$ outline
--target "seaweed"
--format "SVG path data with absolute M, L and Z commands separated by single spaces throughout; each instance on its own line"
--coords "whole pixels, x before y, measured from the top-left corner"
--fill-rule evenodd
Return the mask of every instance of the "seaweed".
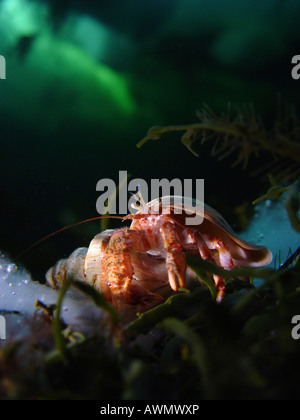
M 278 198 L 283 194 L 286 193 L 287 195 L 285 199 L 285 206 L 291 225 L 296 232 L 300 233 L 300 220 L 298 214 L 300 207 L 300 178 L 294 183 L 286 186 L 282 185 L 274 185 L 262 196 L 257 199 L 253 202 L 254 205 L 259 203 L 262 201 L 270 199 L 270 200 L 274 200 Z
M 268 129 L 262 119 L 256 113 L 253 106 L 249 105 L 245 110 L 237 109 L 234 116 L 232 116 L 232 108 L 230 103 L 225 114 L 217 115 L 205 104 L 202 110 L 197 112 L 200 122 L 186 125 L 156 126 L 150 128 L 147 134 L 137 145 L 138 149 L 150 140 L 160 140 L 163 135 L 170 132 L 184 132 L 181 138 L 182 143 L 198 158 L 200 154 L 201 145 L 207 142 L 213 142 L 211 152 L 212 156 L 222 160 L 234 154 L 238 154 L 233 162 L 232 167 L 242 164 L 244 169 L 248 168 L 249 161 L 253 156 L 257 158 L 262 153 L 266 153 L 266 162 L 260 168 L 253 171 L 252 175 L 259 175 L 264 172 L 272 174 L 274 178 L 281 181 L 294 180 L 300 176 L 300 120 L 294 107 L 286 105 L 278 105 L 277 117 L 272 127 Z
M 70 341 L 70 329 L 57 322 L 51 308 L 40 309 L 50 316 L 50 323 L 63 342 L 63 347 L 49 337 L 47 346 L 43 347 L 41 337 L 35 334 L 30 341 L 25 340 L 10 344 L 0 350 L 0 398 L 95 399 L 100 401 L 108 398 L 118 400 L 192 399 L 196 400 L 217 399 L 275 399 L 298 398 L 300 390 L 297 363 L 300 347 L 300 340 L 293 339 L 291 334 L 293 327 L 292 320 L 299 311 L 300 261 L 299 249 L 279 269 L 261 268 L 248 268 L 238 269 L 229 272 L 193 256 L 188 259 L 188 265 L 196 271 L 218 273 L 226 278 L 226 294 L 222 304 L 217 304 L 213 298 L 213 289 L 195 284 L 191 290 L 183 290 L 156 307 L 138 316 L 136 320 L 127 325 L 121 325 L 109 308 L 105 307 L 114 321 L 110 325 L 112 334 L 90 337 L 75 337 Z M 237 279 L 241 276 L 264 279 L 262 286 L 256 287 Z M 87 288 L 85 292 L 103 307 L 103 299 Z M 65 291 L 60 296 L 62 302 Z

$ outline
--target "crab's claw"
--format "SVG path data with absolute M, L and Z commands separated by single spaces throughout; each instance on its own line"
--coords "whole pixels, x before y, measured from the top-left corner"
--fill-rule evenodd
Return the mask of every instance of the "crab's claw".
M 168 273 L 168 277 L 170 286 L 175 292 L 180 288 L 184 288 L 186 283 L 185 279 L 186 269 L 186 263 L 185 259 L 184 254 L 180 253 L 174 253 L 168 252 L 166 260 L 166 266 Z
M 225 284 L 223 278 L 215 274 L 214 273 L 213 277 L 217 290 L 217 291 L 216 301 L 219 303 L 222 301 L 225 294 Z
M 160 231 L 164 240 L 164 248 L 167 252 L 166 261 L 166 266 L 168 274 L 169 283 L 172 289 L 177 292 L 178 288 L 184 288 L 186 283 L 185 281 L 186 269 L 186 264 L 185 257 L 183 253 L 183 249 L 180 243 L 177 233 L 175 224 L 169 221 L 167 221 L 161 226 Z

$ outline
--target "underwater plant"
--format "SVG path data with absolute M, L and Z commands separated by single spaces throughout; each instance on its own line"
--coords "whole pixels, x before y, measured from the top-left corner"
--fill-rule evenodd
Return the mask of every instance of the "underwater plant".
M 293 339 L 291 333 L 293 326 L 291 322 L 299 307 L 299 275 L 300 263 L 299 248 L 280 269 L 260 268 L 249 268 L 236 269 L 236 276 L 261 277 L 265 282 L 259 287 L 254 287 L 245 282 L 236 280 L 228 283 L 228 293 L 222 304 L 216 304 L 208 287 L 196 286 L 192 289 L 171 297 L 165 302 L 139 315 L 137 319 L 125 326 L 121 326 L 118 319 L 110 309 L 112 333 L 105 336 L 85 336 L 74 331 L 60 321 L 66 288 L 61 290 L 57 311 L 54 317 L 50 308 L 39 303 L 39 312 L 31 322 L 29 335 L 0 349 L 0 398 L 18 399 L 22 398 L 53 399 L 67 398 L 76 399 L 164 399 L 269 399 L 296 398 L 299 394 L 299 386 L 297 365 L 300 341 Z M 219 267 L 191 256 L 187 263 L 196 271 L 206 272 L 210 271 L 228 278 L 231 274 Z M 85 285 L 85 291 L 97 305 L 103 307 L 103 300 L 97 291 Z M 55 334 L 51 338 L 51 324 L 52 322 Z M 81 288 L 83 284 L 75 284 Z
M 295 180 L 300 174 L 300 120 L 294 107 L 286 105 L 278 105 L 278 114 L 272 128 L 267 129 L 261 118 L 255 112 L 253 106 L 249 106 L 245 111 L 237 110 L 236 115 L 232 117 L 231 104 L 228 104 L 227 112 L 218 116 L 206 105 L 197 114 L 200 122 L 188 125 L 156 126 L 150 128 L 146 136 L 137 144 L 138 149 L 150 140 L 160 140 L 165 133 L 172 132 L 184 132 L 181 138 L 182 142 L 197 158 L 200 154 L 201 145 L 210 140 L 213 144 L 211 154 L 220 161 L 235 153 L 237 154 L 232 166 L 242 164 L 245 170 L 248 166 L 251 156 L 257 157 L 264 152 L 267 152 L 266 163 L 251 174 L 256 175 L 266 172 L 281 182 Z
M 273 200 L 278 198 L 285 193 L 287 193 L 287 197 L 285 200 L 285 206 L 291 225 L 296 232 L 300 233 L 300 219 L 298 214 L 300 207 L 300 178 L 295 183 L 286 186 L 276 185 L 272 186 L 267 192 L 267 193 L 253 202 L 254 205 L 264 200 L 269 200 L 267 199 Z

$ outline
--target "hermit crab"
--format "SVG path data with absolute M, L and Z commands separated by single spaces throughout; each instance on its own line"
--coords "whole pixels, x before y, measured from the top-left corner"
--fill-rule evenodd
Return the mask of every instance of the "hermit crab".
M 46 275 L 47 283 L 56 289 L 62 286 L 68 277 L 90 284 L 100 291 L 108 302 L 109 300 L 117 309 L 122 305 L 136 305 L 145 306 L 162 301 L 168 293 L 172 294 L 180 288 L 186 287 L 187 268 L 186 263 L 186 254 L 196 255 L 227 270 L 237 267 L 256 267 L 268 265 L 272 259 L 272 254 L 266 247 L 253 245 L 239 238 L 220 214 L 210 207 L 193 199 L 175 196 L 167 196 L 145 203 L 140 195 L 139 203 L 136 214 L 130 214 L 123 219 L 132 221 L 130 227 L 104 231 L 94 237 L 88 248 L 80 248 L 74 251 L 68 259 L 58 261 L 56 265 L 48 270 Z M 217 288 L 217 301 L 221 301 L 225 292 L 224 280 L 219 276 L 214 274 L 212 276 Z M 194 216 L 200 217 L 201 222 L 196 225 L 190 225 L 185 221 Z

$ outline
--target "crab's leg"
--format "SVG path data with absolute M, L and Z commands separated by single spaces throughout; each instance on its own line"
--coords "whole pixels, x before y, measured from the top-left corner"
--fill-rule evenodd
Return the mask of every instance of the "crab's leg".
M 217 293 L 216 300 L 219 304 L 223 299 L 225 294 L 225 284 L 223 279 L 221 276 L 214 274 L 213 277 L 217 290 Z
M 193 244 L 196 244 L 200 255 L 203 260 L 215 260 L 214 256 L 206 244 L 201 235 L 199 232 L 192 230 L 187 230 L 187 233 L 189 237 Z
M 209 247 L 206 243 L 199 232 L 191 230 L 187 232 L 192 242 L 196 244 L 200 255 L 203 260 L 211 260 L 218 264 L 220 259 L 213 253 L 209 246 L 214 250 L 218 245 L 212 240 L 207 240 Z M 217 290 L 217 294 L 216 301 L 221 302 L 224 296 L 225 291 L 225 287 L 224 280 L 218 275 L 214 274 L 213 277 Z
M 167 252 L 166 262 L 166 266 L 168 273 L 169 284 L 174 291 L 178 291 L 178 285 L 181 289 L 185 287 L 186 264 L 185 257 L 183 253 L 183 249 L 181 245 L 177 234 L 176 227 L 172 222 L 164 222 L 160 229 L 161 234 L 164 240 L 164 247 Z
M 230 270 L 234 268 L 234 264 L 230 253 L 227 247 L 223 241 L 219 239 L 214 239 L 206 237 L 205 240 L 207 244 L 210 249 L 213 249 L 218 251 L 219 263 L 220 266 L 226 270 Z
M 219 239 L 213 239 L 205 236 L 205 242 L 207 243 L 208 247 L 217 251 L 218 251 L 219 265 L 226 270 L 230 270 L 234 268 L 234 264 L 230 253 L 227 247 L 223 241 Z M 221 276 L 214 274 L 213 278 L 218 291 L 216 301 L 221 302 L 224 296 L 225 292 L 225 286 L 223 278 Z

